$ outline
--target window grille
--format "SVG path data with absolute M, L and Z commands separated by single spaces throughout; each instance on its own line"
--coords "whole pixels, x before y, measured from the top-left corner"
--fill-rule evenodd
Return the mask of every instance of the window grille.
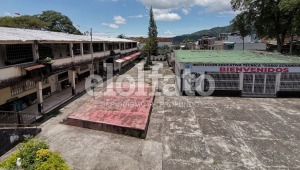
M 21 64 L 19 63 L 31 62 L 33 61 L 33 57 L 32 44 L 14 44 L 10 45 L 6 45 L 6 54 L 7 52 L 6 61 L 6 65 Z
M 13 96 L 21 93 L 35 88 L 35 82 L 28 80 L 25 81 L 20 83 L 19 83 L 10 87 L 11 91 L 11 95 Z
M 215 84 L 215 89 L 218 90 L 238 90 L 239 88 L 239 74 L 237 73 L 207 73 L 207 75 L 209 75 L 214 78 Z
M 81 53 L 80 44 L 79 43 L 75 43 L 74 45 L 73 43 L 73 51 L 74 55 L 80 55 Z
M 83 46 L 83 53 L 86 54 L 90 54 L 90 44 L 88 43 L 84 43 Z
M 280 90 L 289 91 L 295 91 L 295 90 L 299 91 L 300 89 L 300 73 L 282 73 L 281 75 Z
M 100 52 L 104 51 L 103 47 L 103 43 L 93 43 L 93 51 L 96 52 Z
M 51 44 L 39 44 L 38 47 L 39 54 L 39 58 L 40 60 L 44 59 L 48 57 L 53 58 L 52 51 L 52 49 Z

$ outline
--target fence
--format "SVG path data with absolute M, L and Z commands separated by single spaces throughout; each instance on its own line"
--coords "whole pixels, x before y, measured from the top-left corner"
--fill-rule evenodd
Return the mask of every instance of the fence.
M 16 112 L 4 111 L 0 111 L 0 127 L 4 127 L 19 126 L 36 126 L 32 123 L 35 123 L 37 119 L 37 115 L 36 115 L 32 113 Z

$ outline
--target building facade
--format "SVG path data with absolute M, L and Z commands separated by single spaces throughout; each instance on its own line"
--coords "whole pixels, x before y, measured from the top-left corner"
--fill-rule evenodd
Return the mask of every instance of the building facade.
M 21 111 L 25 108 L 35 103 L 38 103 L 38 111 L 43 113 L 43 99 L 66 88 L 72 88 L 73 96 L 76 93 L 75 88 L 78 83 L 90 75 L 95 74 L 105 75 L 107 63 L 111 63 L 114 71 L 119 71 L 127 64 L 136 58 L 140 55 L 137 48 L 137 42 L 131 40 L 112 38 L 93 37 L 91 42 L 91 37 L 82 35 L 75 35 L 63 33 L 44 31 L 21 29 L 0 27 L 1 36 L 0 41 L 0 110 L 11 111 Z
M 199 91 L 208 92 L 209 90 L 213 90 L 212 92 L 224 91 L 231 92 L 237 92 L 241 96 L 264 97 L 275 97 L 282 93 L 291 93 L 300 92 L 300 57 L 284 56 L 278 54 L 249 51 L 186 51 L 180 50 L 175 52 L 175 62 L 176 84 L 178 89 L 181 94 L 192 94 Z

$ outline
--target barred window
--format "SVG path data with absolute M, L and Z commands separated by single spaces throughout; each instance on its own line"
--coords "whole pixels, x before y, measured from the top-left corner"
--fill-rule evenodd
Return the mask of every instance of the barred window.
M 22 63 L 27 62 L 31 62 L 33 61 L 33 57 L 32 44 L 14 44 L 10 45 L 6 45 L 7 56 L 6 61 L 6 65 L 10 65 Z
M 13 96 L 21 93 L 35 88 L 35 82 L 28 80 L 25 81 L 20 83 L 19 83 L 10 87 L 11 91 L 11 95 Z

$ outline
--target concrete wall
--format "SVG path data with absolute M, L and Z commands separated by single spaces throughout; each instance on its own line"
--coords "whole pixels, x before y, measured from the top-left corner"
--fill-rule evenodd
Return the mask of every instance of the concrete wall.
M 4 80 L 20 76 L 22 76 L 22 69 L 20 67 L 16 66 L 10 66 L 6 67 L 0 68 L 0 81 L 3 80 Z
M 266 50 L 266 44 L 264 43 L 245 43 L 245 50 Z M 234 46 L 234 50 L 243 50 L 243 44 L 241 43 L 236 43 Z

